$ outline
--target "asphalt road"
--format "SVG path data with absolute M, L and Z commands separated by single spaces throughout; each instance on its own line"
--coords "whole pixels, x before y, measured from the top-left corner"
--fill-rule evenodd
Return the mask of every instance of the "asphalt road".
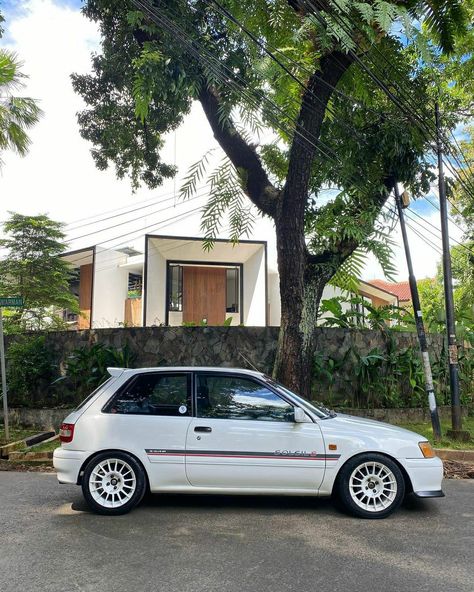
M 54 474 L 0 472 L 0 592 L 63 592 L 67 591 L 122 592 L 279 592 L 290 591 L 361 592 L 424 591 L 472 592 L 474 588 L 474 481 L 448 481 L 443 485 L 448 497 L 429 501 L 410 500 L 391 518 L 380 521 L 357 520 L 339 513 L 328 499 L 215 496 L 149 496 L 133 513 L 120 517 L 100 517 L 88 512 L 78 487 L 58 485 Z

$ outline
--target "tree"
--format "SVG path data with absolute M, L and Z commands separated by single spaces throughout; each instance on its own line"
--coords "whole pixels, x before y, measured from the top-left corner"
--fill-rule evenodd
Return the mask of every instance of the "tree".
M 451 256 L 454 290 L 453 290 L 455 309 L 456 327 L 459 338 L 472 340 L 474 333 L 474 241 L 466 241 L 461 244 L 450 248 Z M 440 260 L 435 278 L 428 278 L 418 281 L 418 286 L 423 314 L 429 331 L 444 333 L 446 320 L 445 311 L 442 264 Z
M 33 98 L 14 96 L 12 93 L 24 86 L 23 81 L 26 77 L 20 70 L 22 64 L 18 59 L 15 54 L 7 50 L 0 48 L 0 155 L 7 150 L 12 150 L 23 156 L 27 153 L 30 142 L 27 132 L 33 125 L 37 123 L 41 115 L 41 111 Z M 0 157 L 0 169 L 3 164 Z
M 417 91 L 417 104 L 421 109 L 429 103 L 429 88 L 418 55 L 402 46 L 393 31 L 392 22 L 399 17 L 411 21 L 421 18 L 445 49 L 452 50 L 456 36 L 465 30 L 465 13 L 461 1 L 392 1 L 355 2 L 347 0 L 320 2 L 265 0 L 213 2 L 179 0 L 147 2 L 104 0 L 88 0 L 84 9 L 86 15 L 101 24 L 102 53 L 93 57 L 93 75 L 73 75 L 73 85 L 89 106 L 78 115 L 82 136 L 94 143 L 92 153 L 100 169 L 114 162 L 119 178 L 128 174 L 135 185 L 145 181 L 152 188 L 175 171 L 159 159 L 163 133 L 178 127 L 194 101 L 200 102 L 215 137 L 226 156 L 223 164 L 209 174 L 210 199 L 203 213 L 203 228 L 210 246 L 224 212 L 228 214 L 233 239 L 249 231 L 251 221 L 242 194 L 275 223 L 280 280 L 281 330 L 273 375 L 303 394 L 309 394 L 316 322 L 321 294 L 328 281 L 360 266 L 364 250 L 373 250 L 387 262 L 389 249 L 377 220 L 396 179 L 408 185 L 416 195 L 427 188 L 430 170 L 423 156 L 429 145 L 409 114 L 398 111 L 365 70 L 353 66 L 363 56 L 375 57 L 380 48 L 400 65 L 402 83 Z M 188 196 L 205 173 L 206 158 L 195 166 L 182 190 Z M 328 205 L 321 204 L 321 194 L 329 182 L 343 189 Z M 257 137 L 260 129 L 273 130 L 275 140 L 264 144 Z M 270 47 L 287 69 L 283 69 L 267 54 Z
M 69 281 L 71 274 L 69 264 L 59 257 L 65 250 L 64 237 L 61 224 L 50 219 L 46 215 L 26 216 L 11 212 L 10 219 L 3 224 L 4 231 L 9 237 L 0 240 L 0 247 L 8 249 L 8 254 L 0 263 L 0 296 L 21 296 L 24 300 L 24 308 L 17 310 L 7 318 L 9 330 L 43 329 L 58 322 L 60 318 L 54 313 L 54 307 L 78 311 L 78 303 L 69 289 Z

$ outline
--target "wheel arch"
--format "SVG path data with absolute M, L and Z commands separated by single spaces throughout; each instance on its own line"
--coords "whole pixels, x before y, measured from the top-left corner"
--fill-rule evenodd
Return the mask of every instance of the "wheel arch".
M 146 468 L 140 458 L 133 453 L 127 450 L 115 448 L 110 449 L 106 449 L 100 450 L 94 452 L 84 460 L 78 474 L 77 485 L 82 485 L 82 478 L 86 467 L 88 463 L 96 457 L 104 453 L 114 453 L 118 452 L 127 454 L 133 458 L 141 467 L 145 476 L 146 482 L 147 491 L 151 490 L 150 489 L 150 484 L 148 472 Z
M 400 463 L 398 459 L 388 453 L 377 450 L 368 450 L 353 455 L 346 459 L 344 463 L 339 467 L 337 474 L 334 480 L 331 494 L 335 493 L 342 470 L 345 465 L 356 458 L 369 454 L 375 454 L 386 457 L 392 461 L 397 465 L 401 472 L 404 478 L 406 494 L 413 492 L 413 488 L 410 477 L 404 466 Z

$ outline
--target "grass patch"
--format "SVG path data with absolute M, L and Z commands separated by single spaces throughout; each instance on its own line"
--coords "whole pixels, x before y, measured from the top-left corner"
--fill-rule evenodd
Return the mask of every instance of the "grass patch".
M 452 440 L 446 437 L 447 430 L 451 428 L 451 421 L 442 421 L 441 424 L 442 432 L 443 436 L 441 442 L 435 444 L 439 448 L 464 449 L 474 449 L 474 417 L 463 418 L 462 424 L 463 426 L 463 430 L 469 431 L 471 435 L 471 442 L 460 442 Z M 423 436 L 432 443 L 434 443 L 431 422 L 425 422 L 423 423 L 406 423 L 398 424 L 399 426 L 418 433 Z
M 56 439 L 50 442 L 46 442 L 38 444 L 34 446 L 23 450 L 23 451 L 40 452 L 46 452 L 53 451 L 57 448 L 61 446 L 61 444 L 59 440 L 59 438 Z
M 10 431 L 10 437 L 8 442 L 6 441 L 4 427 L 3 429 L 3 425 L 0 429 L 0 446 L 6 444 L 17 441 L 22 440 L 28 437 L 37 434 L 42 430 L 34 429 L 10 428 L 9 433 Z

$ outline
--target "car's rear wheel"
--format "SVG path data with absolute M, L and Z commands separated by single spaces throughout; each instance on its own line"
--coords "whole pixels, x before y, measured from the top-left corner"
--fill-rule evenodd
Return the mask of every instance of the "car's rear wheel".
M 359 517 L 375 519 L 380 518 L 385 518 L 397 509 L 403 500 L 405 492 L 405 483 L 403 475 L 398 465 L 391 459 L 381 454 L 373 453 L 368 453 L 356 457 L 348 461 L 343 467 L 338 477 L 337 492 L 344 507 L 351 513 Z
M 102 453 L 96 456 L 87 464 L 82 481 L 83 494 L 90 508 L 97 513 L 107 515 L 114 515 L 125 514 L 135 507 L 141 500 L 146 490 L 146 480 L 143 469 L 133 456 L 119 451 Z

